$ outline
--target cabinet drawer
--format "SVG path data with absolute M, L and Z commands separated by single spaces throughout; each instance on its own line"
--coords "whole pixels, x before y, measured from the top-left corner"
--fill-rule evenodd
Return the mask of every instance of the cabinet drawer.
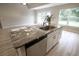
M 53 47 L 56 41 L 56 35 L 55 35 L 51 37 L 47 37 L 47 52 Z
M 49 33 L 48 35 L 48 39 L 49 38 L 55 35 L 54 31 L 53 33 Z

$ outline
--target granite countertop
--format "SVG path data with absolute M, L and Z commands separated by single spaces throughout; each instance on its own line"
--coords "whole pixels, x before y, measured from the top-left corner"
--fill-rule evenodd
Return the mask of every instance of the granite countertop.
M 22 46 L 25 44 L 26 44 L 36 39 L 37 40 L 39 40 L 37 39 L 52 32 L 62 27 L 59 26 L 53 29 L 45 31 L 46 30 L 42 30 L 38 28 L 40 27 L 35 27 L 37 26 L 33 27 L 25 28 L 23 29 L 10 32 L 12 33 L 11 38 L 12 38 L 12 42 L 15 48 Z
M 33 39 L 38 39 L 38 38 L 43 36 L 46 35 L 46 32 L 37 28 L 31 28 L 27 29 L 23 29 L 18 31 L 10 32 L 12 33 L 11 38 L 12 38 L 12 42 L 15 48 L 16 48 L 28 43 L 29 42 L 35 40 Z
M 60 26 L 59 26 L 57 27 L 56 27 L 50 30 L 46 31 L 46 34 L 50 34 L 50 33 L 55 31 L 61 28 L 64 28 Z
M 53 26 L 53 27 L 56 27 L 52 29 L 49 30 L 43 30 L 44 31 L 46 32 L 46 34 L 48 34 L 57 30 L 64 27 L 63 26 L 56 26 L 57 27 Z M 34 27 L 39 28 L 44 26 L 37 25 Z M 42 30 L 42 29 L 41 30 Z

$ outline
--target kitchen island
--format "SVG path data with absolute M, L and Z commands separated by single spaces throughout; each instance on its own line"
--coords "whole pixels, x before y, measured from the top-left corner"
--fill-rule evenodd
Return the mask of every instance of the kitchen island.
M 56 28 L 46 31 L 43 30 L 39 28 L 35 27 L 29 27 L 27 28 L 14 31 L 11 31 L 12 36 L 11 34 L 12 42 L 14 46 L 17 51 L 18 55 L 33 55 L 31 56 L 36 55 L 45 55 L 55 44 L 59 41 L 59 37 L 58 36 L 62 34 L 58 33 L 61 31 L 61 26 L 60 28 Z
M 23 45 L 28 43 L 29 42 L 34 41 L 32 40 L 37 39 L 41 37 L 46 35 L 46 32 L 43 31 L 37 28 L 30 28 L 28 29 L 22 29 L 18 31 L 14 31 L 10 33 L 12 33 L 11 37 L 12 35 L 12 41 L 14 45 L 15 48 L 17 48 Z M 14 37 L 14 35 L 15 35 L 15 36 Z
M 12 42 L 14 46 L 17 49 L 18 53 L 21 55 L 23 54 L 23 55 L 26 55 L 26 50 L 27 50 L 27 48 L 31 47 L 33 45 L 39 42 L 47 37 L 47 35 L 46 32 L 44 32 L 44 31 L 37 28 L 26 28 L 26 29 L 20 29 L 21 30 L 11 31 L 11 38 L 12 38 Z M 23 50 L 24 48 L 25 52 L 24 51 L 21 52 L 21 48 Z M 20 51 L 18 51 L 19 49 Z M 21 52 L 20 54 L 19 52 Z M 12 29 L 13 30 L 13 29 Z

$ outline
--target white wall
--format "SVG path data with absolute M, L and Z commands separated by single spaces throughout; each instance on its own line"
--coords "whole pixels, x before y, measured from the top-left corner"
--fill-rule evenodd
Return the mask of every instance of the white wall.
M 59 17 L 59 13 L 61 9 L 63 9 L 74 8 L 79 7 L 79 3 L 69 3 L 71 4 L 66 4 L 54 7 L 52 7 L 52 14 L 54 14 L 55 18 L 55 22 L 54 20 L 53 24 L 58 25 Z M 74 32 L 79 33 L 79 27 L 76 27 L 66 26 L 64 29 L 68 31 L 70 31 Z
M 55 6 L 43 9 L 38 10 L 36 11 L 41 11 L 39 10 L 44 11 L 50 10 L 52 15 L 54 16 L 54 19 L 52 19 L 52 24 L 53 26 L 57 26 L 58 25 L 59 17 L 59 13 L 61 9 L 74 8 L 79 7 L 79 3 L 67 3 L 69 4 L 58 5 L 60 6 Z M 38 21 L 38 19 L 35 20 Z
M 37 25 L 37 21 L 38 21 L 36 16 L 33 15 L 37 15 L 36 12 L 28 9 L 27 6 L 23 6 L 22 4 L 0 4 L 0 19 L 2 23 L 3 28 L 11 27 L 18 26 L 28 25 L 32 25 L 36 23 Z M 51 10 L 51 14 L 55 15 L 54 16 L 54 19 L 52 19 L 52 25 L 57 26 L 58 24 L 59 15 L 59 11 L 62 9 L 70 8 L 79 7 L 79 3 L 69 3 L 71 4 L 66 4 L 53 7 L 43 9 L 43 11 L 47 10 Z
M 34 15 L 34 11 L 29 10 L 27 7 L 19 4 L 0 4 L 0 19 L 2 23 L 3 28 L 5 28 L 17 26 L 31 25 L 35 24 L 34 23 L 35 17 Z
M 61 5 L 53 7 L 52 8 L 52 13 L 54 16 L 54 18 L 55 22 L 54 20 L 53 24 L 58 25 L 59 17 L 59 13 L 61 9 L 63 9 L 74 8 L 79 7 L 79 3 L 71 3 L 67 4 Z
M 43 20 L 42 19 L 38 19 L 40 18 L 37 16 L 38 13 L 43 13 L 43 12 L 47 14 L 47 12 L 50 12 L 51 14 L 52 9 L 50 8 L 43 8 L 45 9 L 40 9 L 35 11 L 36 14 L 35 13 L 36 17 L 36 24 L 42 25 L 43 25 L 42 22 L 43 24 Z M 41 16 L 43 16 L 42 14 Z

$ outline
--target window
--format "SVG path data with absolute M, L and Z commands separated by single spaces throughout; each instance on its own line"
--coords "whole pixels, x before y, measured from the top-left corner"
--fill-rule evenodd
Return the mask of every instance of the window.
M 59 24 L 61 25 L 65 25 L 72 26 L 79 27 L 79 7 L 77 8 L 65 9 L 61 10 L 59 14 Z
M 43 22 L 45 18 L 47 15 L 51 15 L 51 11 L 38 11 L 37 14 L 37 23 L 39 24 L 43 24 Z

